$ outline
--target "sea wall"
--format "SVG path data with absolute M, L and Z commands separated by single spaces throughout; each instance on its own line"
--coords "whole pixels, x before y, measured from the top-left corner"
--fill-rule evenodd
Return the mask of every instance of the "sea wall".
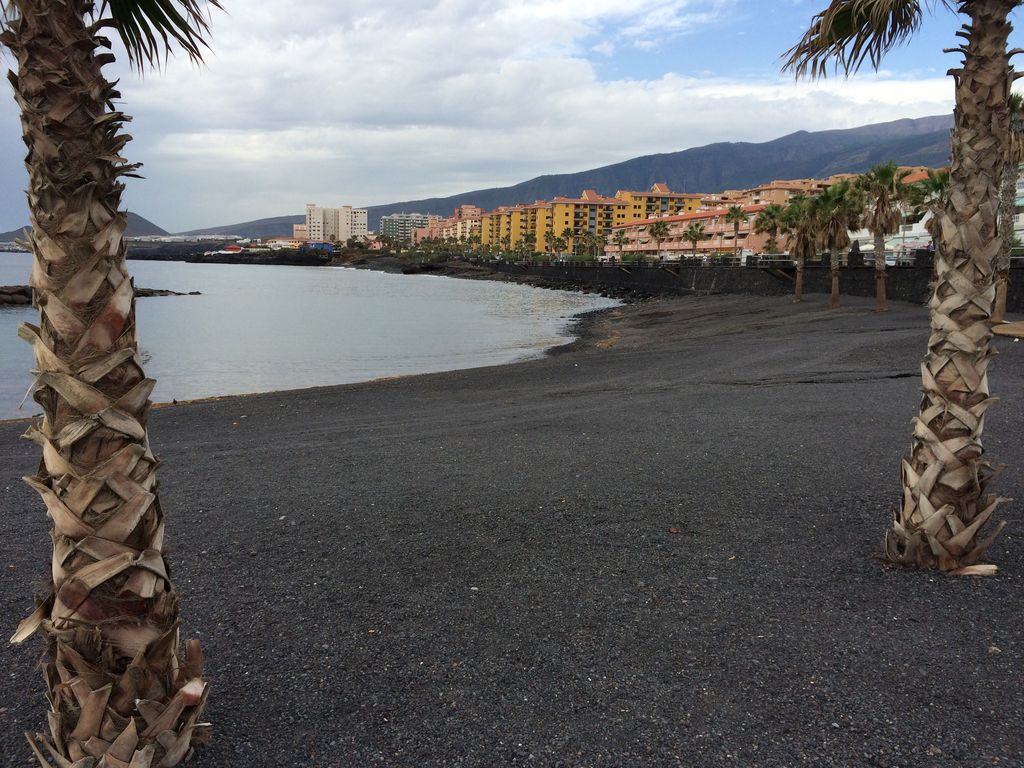
M 686 295 L 739 294 L 763 296 L 792 294 L 794 285 L 794 268 L 701 265 L 641 266 L 583 265 L 579 264 L 529 265 L 498 263 L 494 269 L 510 276 L 564 288 L 595 289 L 617 294 Z M 924 304 L 931 294 L 932 266 L 928 265 L 891 267 L 886 270 L 887 297 L 893 300 Z M 842 294 L 871 297 L 875 294 L 875 276 L 873 267 L 855 266 L 841 268 L 840 289 Z M 831 289 L 830 271 L 827 266 L 809 265 L 804 272 L 804 293 L 829 293 Z M 1012 269 L 1006 308 L 1010 312 L 1024 312 L 1024 268 Z

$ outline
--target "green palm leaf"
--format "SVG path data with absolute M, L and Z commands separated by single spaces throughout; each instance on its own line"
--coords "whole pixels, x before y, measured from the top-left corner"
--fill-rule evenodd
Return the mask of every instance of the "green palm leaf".
M 202 61 L 204 48 L 208 48 L 205 38 L 209 25 L 206 9 L 210 7 L 221 8 L 220 0 L 105 0 L 98 10 L 99 26 L 112 26 L 119 34 L 124 44 L 131 64 L 139 70 L 145 65 L 158 66 L 162 58 L 170 54 L 176 44 L 195 62 Z
M 798 79 L 809 75 L 812 79 L 825 77 L 829 63 L 833 61 L 836 71 L 842 70 L 846 75 L 857 72 L 867 59 L 876 70 L 887 52 L 902 44 L 918 30 L 922 20 L 923 10 L 920 0 L 833 0 L 827 8 L 814 16 L 810 27 L 801 40 L 782 56 L 785 60 L 783 70 L 792 70 Z M 949 0 L 942 0 L 949 8 Z

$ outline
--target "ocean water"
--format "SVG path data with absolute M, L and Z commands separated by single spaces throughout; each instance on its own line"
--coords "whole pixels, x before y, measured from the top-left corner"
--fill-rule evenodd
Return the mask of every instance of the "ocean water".
M 423 275 L 407 276 L 331 267 L 223 265 L 129 261 L 129 269 L 138 287 L 201 292 L 200 296 L 149 297 L 137 299 L 138 343 L 148 359 L 146 373 L 158 381 L 152 400 L 162 402 L 219 395 L 253 393 L 364 381 L 376 378 L 501 364 L 538 357 L 548 348 L 571 340 L 571 317 L 590 310 L 614 306 L 617 302 L 602 297 L 487 281 L 471 281 Z M 37 322 L 37 311 L 30 307 L 0 307 L 0 420 L 30 416 L 40 410 L 30 397 L 19 411 L 18 404 L 31 385 L 32 349 L 15 335 L 19 322 Z M 0 285 L 26 284 L 32 257 L 22 253 L 0 253 Z

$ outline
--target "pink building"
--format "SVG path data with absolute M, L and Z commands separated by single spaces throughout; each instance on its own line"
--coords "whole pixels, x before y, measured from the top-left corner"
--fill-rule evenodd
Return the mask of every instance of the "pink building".
M 726 221 L 727 207 L 671 216 L 634 221 L 612 228 L 612 241 L 621 230 L 627 238 L 620 252 L 628 260 L 632 260 L 637 254 L 674 260 L 694 256 L 694 244 L 683 235 L 692 224 L 703 225 L 705 237 L 696 244 L 696 256 L 720 253 L 731 254 L 738 248 L 739 252 L 764 253 L 770 235 L 753 231 L 757 214 L 766 208 L 766 204 L 741 206 L 746 218 L 740 224 L 737 236 L 732 222 Z M 668 235 L 658 243 L 650 235 L 650 226 L 656 222 L 665 222 L 668 226 Z M 619 257 L 620 248 L 614 242 L 605 248 L 606 257 Z M 787 247 L 786 238 L 780 235 L 777 239 L 780 251 Z

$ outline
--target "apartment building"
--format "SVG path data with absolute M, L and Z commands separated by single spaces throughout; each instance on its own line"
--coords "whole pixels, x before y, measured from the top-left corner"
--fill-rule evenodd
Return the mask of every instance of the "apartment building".
M 736 248 L 740 251 L 764 252 L 769 236 L 754 231 L 754 223 L 758 213 L 766 208 L 767 204 L 740 206 L 746 218 L 741 222 L 737 233 L 732 222 L 726 221 L 727 207 L 699 211 L 673 216 L 649 218 L 614 227 L 615 232 L 623 232 L 627 239 L 620 252 L 628 259 L 636 255 L 657 256 L 672 260 L 694 255 L 694 244 L 685 238 L 685 233 L 692 224 L 701 224 L 704 229 L 704 238 L 696 243 L 696 256 L 712 253 L 732 253 Z M 663 222 L 668 225 L 668 234 L 658 243 L 650 234 L 650 226 L 656 222 Z M 605 247 L 606 257 L 619 256 L 620 246 L 612 244 Z M 780 235 L 777 239 L 783 249 L 786 244 L 785 238 Z
M 513 206 L 502 206 L 482 215 L 480 231 L 481 244 L 507 249 L 516 248 L 528 233 L 537 236 L 537 228 L 538 212 L 543 211 L 547 205 L 543 200 L 530 205 L 520 204 Z M 546 221 L 545 215 L 541 212 L 540 217 Z M 534 242 L 541 243 L 542 239 Z
M 431 222 L 437 222 L 441 221 L 441 216 L 434 214 L 412 213 L 403 212 L 381 216 L 378 234 L 391 238 L 395 242 L 413 242 L 413 234 L 414 230 L 427 227 Z
M 481 220 L 484 210 L 474 205 L 464 204 L 455 208 L 452 216 L 444 219 L 440 223 L 441 237 L 463 242 L 479 236 L 481 227 Z
M 368 217 L 367 210 L 346 205 L 335 208 L 320 207 L 313 203 L 306 203 L 306 238 L 311 241 L 334 242 L 344 242 L 351 238 L 365 239 L 368 233 Z
M 633 220 L 637 220 L 659 216 L 677 215 L 697 210 L 701 205 L 704 195 L 700 193 L 677 193 L 670 190 L 666 183 L 654 183 L 649 190 L 642 192 L 638 191 L 618 190 L 614 198 L 628 202 L 630 206 L 629 214 Z

